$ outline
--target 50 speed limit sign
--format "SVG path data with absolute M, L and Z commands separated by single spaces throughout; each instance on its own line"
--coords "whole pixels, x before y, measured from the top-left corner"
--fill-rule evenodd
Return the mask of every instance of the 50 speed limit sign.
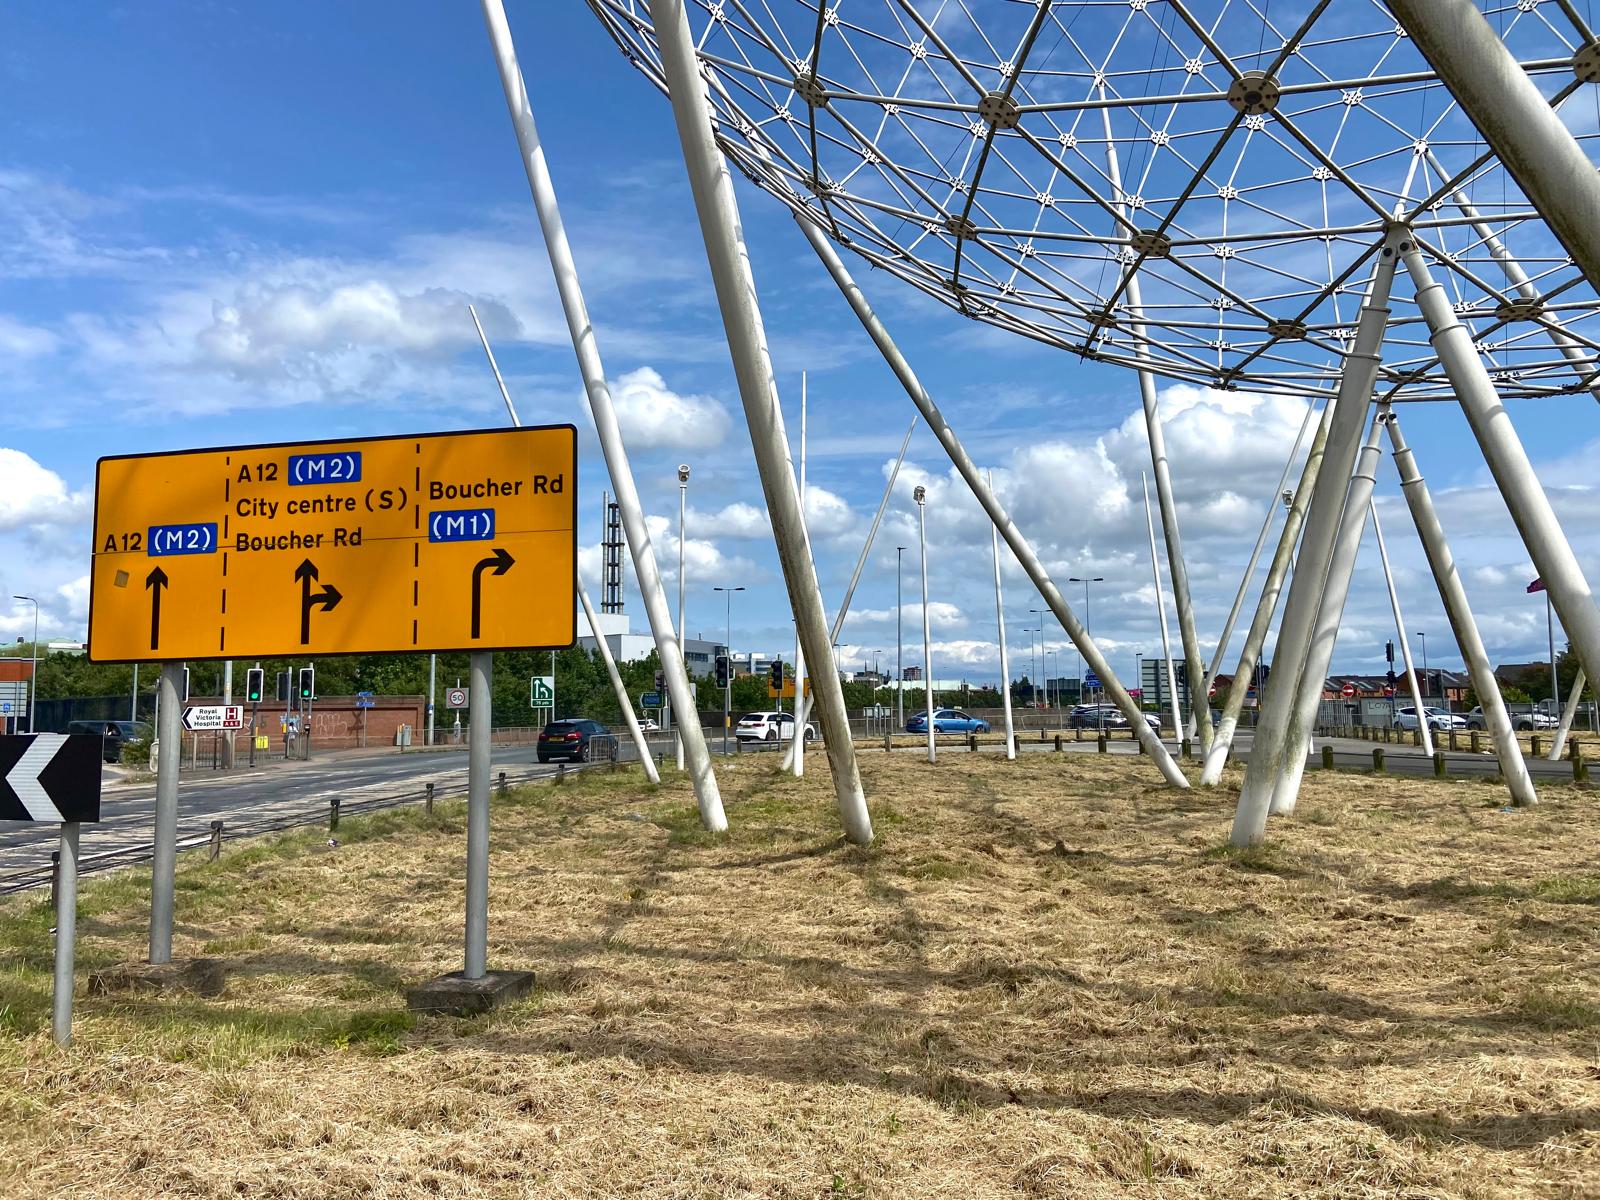
M 448 688 L 446 692 L 446 704 L 448 709 L 462 709 L 468 707 L 468 691 L 464 688 Z

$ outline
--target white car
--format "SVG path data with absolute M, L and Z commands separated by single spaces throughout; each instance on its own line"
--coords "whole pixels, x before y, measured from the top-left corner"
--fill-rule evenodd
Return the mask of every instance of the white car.
M 1425 707 L 1424 711 L 1430 729 L 1438 731 L 1447 731 L 1451 729 L 1462 729 L 1467 727 L 1467 719 L 1459 714 L 1450 713 L 1435 707 Z M 1419 726 L 1415 706 L 1407 706 L 1397 709 L 1392 726 L 1398 730 L 1415 731 Z
M 735 737 L 741 741 L 763 741 L 774 742 L 791 739 L 794 735 L 795 719 L 792 713 L 765 711 L 748 713 L 741 717 L 735 727 Z M 816 729 L 809 721 L 805 727 L 805 741 L 810 742 L 816 739 Z
M 647 717 L 641 717 L 638 721 L 639 727 L 641 731 L 647 733 L 661 731 L 661 726 L 653 718 Z

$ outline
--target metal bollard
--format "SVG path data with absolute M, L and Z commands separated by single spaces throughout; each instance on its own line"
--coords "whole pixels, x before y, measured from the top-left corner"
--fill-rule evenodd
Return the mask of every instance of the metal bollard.
M 508 793 L 507 776 L 505 771 L 498 772 L 497 787 L 498 794 L 503 795 Z
M 1446 772 L 1446 765 L 1444 752 L 1440 750 L 1436 749 L 1433 755 L 1433 773 L 1436 778 L 1445 778 Z
M 1083 730 L 1082 726 L 1077 726 L 1074 731 L 1075 735 L 1075 741 L 1080 742 L 1083 740 Z
M 434 807 L 434 796 L 435 784 L 432 782 L 426 782 L 425 787 L 424 807 L 426 813 L 431 815 Z
M 53 914 L 58 909 L 57 900 L 57 893 L 60 875 L 60 850 L 51 852 L 50 895 L 50 909 Z
M 1381 774 L 1384 770 L 1384 751 L 1380 746 L 1372 751 L 1373 772 Z
M 1054 751 L 1060 753 L 1063 749 L 1063 743 L 1061 734 L 1057 733 L 1054 738 Z
M 564 781 L 566 770 L 566 763 L 557 763 L 557 769 L 555 775 L 555 785 L 560 786 Z
M 1042 744 L 1047 741 L 1047 734 L 1045 728 L 1041 725 L 1039 732 L 1039 740 Z
M 215 820 L 210 823 L 210 838 L 208 856 L 208 861 L 216 861 L 221 855 L 224 824 L 223 820 Z
M 970 753 L 976 753 L 978 749 L 977 737 L 975 733 L 971 733 L 969 736 L 969 741 L 968 748 Z
M 1108 740 L 1106 734 L 1102 732 L 1098 735 L 1097 742 L 1097 749 L 1100 754 L 1108 753 Z
M 1322 768 L 1330 771 L 1334 769 L 1334 752 L 1332 746 L 1325 744 L 1321 749 Z
M 1542 756 L 1542 738 L 1536 733 L 1532 735 L 1530 745 L 1530 753 L 1533 758 L 1538 758 Z
M 339 825 L 341 800 L 337 797 L 332 797 L 329 802 L 330 807 L 329 826 L 330 833 L 337 831 Z
M 892 735 L 885 733 L 883 740 L 883 748 L 885 752 L 890 751 L 892 746 Z

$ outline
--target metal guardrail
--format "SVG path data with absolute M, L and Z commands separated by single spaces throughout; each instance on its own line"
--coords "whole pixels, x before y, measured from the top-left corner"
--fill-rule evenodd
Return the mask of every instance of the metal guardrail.
M 340 819 L 419 803 L 431 814 L 436 798 L 436 784 L 429 782 L 417 788 L 388 795 L 347 801 L 336 796 L 309 806 L 303 811 L 277 814 L 234 825 L 213 819 L 207 831 L 181 836 L 176 843 L 179 852 L 206 847 L 213 862 L 221 854 L 224 838 L 239 840 L 323 824 L 332 832 L 337 830 Z M 78 867 L 79 875 L 101 873 L 148 863 L 153 857 L 153 846 L 126 847 L 80 857 Z M 0 875 L 0 896 L 55 885 L 59 851 L 54 851 L 50 863 Z M 493 783 L 496 794 L 503 794 L 511 785 L 545 779 L 559 783 L 568 771 L 580 771 L 602 766 L 614 769 L 616 759 L 602 759 L 591 763 L 557 764 L 555 773 L 533 767 L 514 776 L 503 770 L 498 772 Z M 452 794 L 465 794 L 464 784 Z

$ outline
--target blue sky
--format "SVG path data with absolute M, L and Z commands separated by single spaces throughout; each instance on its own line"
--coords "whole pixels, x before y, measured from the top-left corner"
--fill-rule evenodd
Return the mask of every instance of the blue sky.
M 504 423 L 465 305 L 477 303 L 525 421 L 576 421 L 583 435 L 581 512 L 585 544 L 596 541 L 603 475 L 476 5 L 172 4 L 157 6 L 10 6 L 0 17 L 0 412 L 0 587 L 41 597 L 45 635 L 83 635 L 94 459 L 103 454 L 239 443 L 462 428 Z M 625 62 L 582 4 L 509 4 L 512 24 L 664 567 L 676 563 L 676 463 L 690 463 L 689 632 L 719 635 L 723 610 L 712 584 L 745 584 L 734 610 L 734 647 L 776 652 L 793 644 L 759 488 L 666 102 Z M 971 323 L 863 267 L 862 284 L 1057 576 L 1099 574 L 1092 621 L 1122 671 L 1159 646 L 1137 473 L 1147 463 L 1134 378 Z M 835 607 L 912 410 L 781 208 L 745 187 L 740 196 L 792 437 L 798 435 L 799 372 L 809 371 L 811 523 L 827 607 Z M 1303 409 L 1294 402 L 1162 386 L 1203 643 L 1212 645 Z M 936 674 L 990 682 L 997 677 L 988 530 L 927 430 L 919 430 L 843 643 L 848 666 L 894 648 L 894 546 L 916 546 L 911 486 L 927 483 Z M 1455 407 L 1429 404 L 1404 411 L 1408 435 L 1440 503 L 1493 657 L 1515 661 L 1543 655 L 1544 607 L 1522 591 L 1532 572 Z M 1518 405 L 1515 418 L 1593 580 L 1596 570 L 1594 401 L 1570 398 Z M 1427 631 L 1430 664 L 1458 662 L 1387 463 L 1378 485 L 1410 627 Z M 1391 626 L 1375 554 L 1364 550 L 1335 666 L 1378 671 Z M 1039 603 L 1006 565 L 1014 674 L 1028 670 L 1021 631 Z M 0 608 L 0 634 L 31 633 L 30 607 Z M 910 610 L 906 663 L 920 663 L 919 615 Z M 1074 672 L 1063 635 L 1050 631 L 1062 673 Z M 906 598 L 915 597 L 914 550 L 907 552 Z

